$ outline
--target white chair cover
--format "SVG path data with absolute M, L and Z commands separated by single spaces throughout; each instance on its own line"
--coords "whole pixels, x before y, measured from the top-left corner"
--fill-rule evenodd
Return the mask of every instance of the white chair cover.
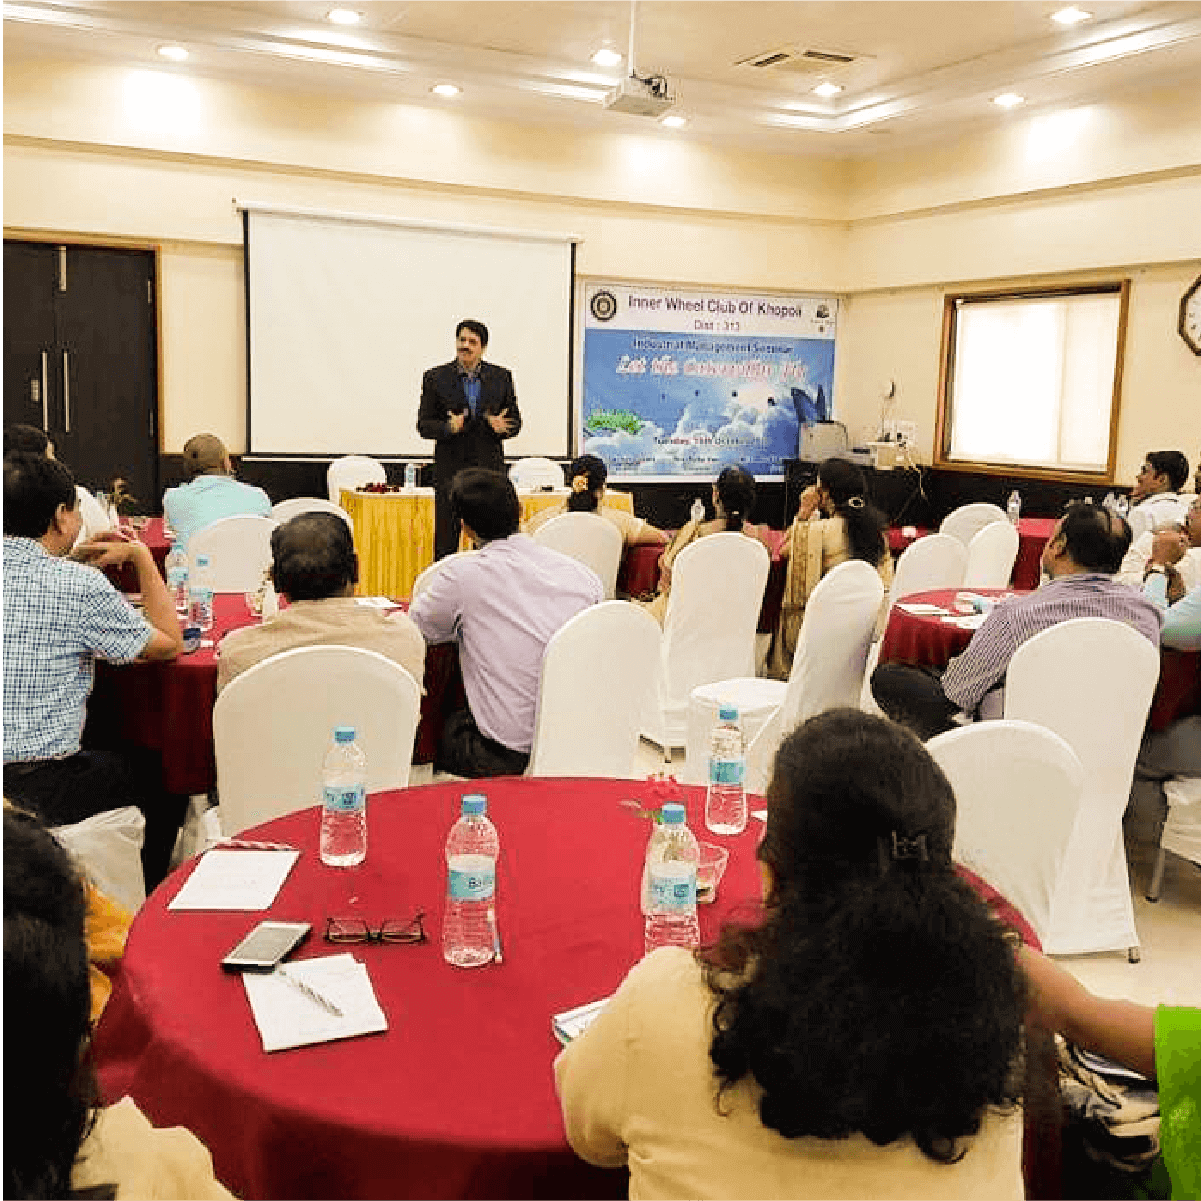
M 967 549 L 957 538 L 945 533 L 935 533 L 919 539 L 906 548 L 898 558 L 889 595 L 889 612 L 898 600 L 915 593 L 937 589 L 958 588 L 962 585 L 967 559 Z M 865 667 L 859 701 L 860 707 L 866 712 L 881 715 L 870 689 L 870 678 L 879 661 L 880 643 L 878 639 L 871 647 Z
M 1019 535 L 1016 528 L 1007 520 L 1003 522 L 991 522 L 979 530 L 973 537 L 968 547 L 967 560 L 962 582 L 963 588 L 1005 588 L 1009 585 L 1019 546 Z
M 415 598 L 426 589 L 438 571 L 449 562 L 462 555 L 476 553 L 472 551 L 455 551 L 439 560 L 435 560 L 421 571 L 415 579 L 412 588 L 411 600 Z
M 977 532 L 993 522 L 1009 521 L 1005 510 L 990 502 L 975 502 L 958 507 L 945 517 L 939 527 L 939 532 L 955 537 L 967 548 Z
M 349 514 L 337 503 L 318 497 L 294 497 L 275 504 L 272 509 L 272 516 L 277 523 L 281 524 L 306 512 L 330 512 L 342 518 L 353 531 L 353 521 Z
M 338 505 L 342 489 L 353 490 L 367 483 L 379 483 L 386 482 L 386 470 L 380 462 L 368 456 L 351 455 L 332 460 L 327 471 L 327 485 L 330 502 Z
M 1171 777 L 1163 782 L 1163 793 L 1167 808 L 1148 890 L 1147 900 L 1155 901 L 1159 899 L 1166 862 L 1166 852 L 1171 852 L 1201 866 L 1201 777 Z
M 1004 718 L 1034 722 L 1059 734 L 1074 750 L 1084 769 L 1083 797 L 1052 903 L 1050 925 L 1043 945 L 1049 954 L 1073 954 L 1128 948 L 1135 959 L 1138 946 L 1121 825 L 1130 792 L 1136 757 L 1159 672 L 1159 655 L 1154 644 L 1122 622 L 1098 618 L 1078 618 L 1059 623 L 1023 643 L 1014 654 L 1006 674 Z
M 547 458 L 534 456 L 521 459 L 513 463 L 509 470 L 510 479 L 517 490 L 534 490 L 559 489 L 564 486 L 564 473 L 560 465 Z
M 771 559 L 762 543 L 741 533 L 724 532 L 703 537 L 680 552 L 673 565 L 672 584 L 663 627 L 655 690 L 647 709 L 641 734 L 665 750 L 685 746 L 687 709 L 692 690 L 702 684 L 754 674 L 755 634 Z
M 407 786 L 420 707 L 420 687 L 407 670 L 377 652 L 351 647 L 323 646 L 293 649 L 268 658 L 233 679 L 218 696 L 212 715 L 221 827 L 227 837 L 259 823 L 321 802 L 321 767 L 336 725 L 352 725 L 367 759 L 368 792 Z
M 927 749 L 949 779 L 958 801 L 953 857 L 992 885 L 1023 914 L 1042 941 L 1049 933 L 1052 901 L 1080 806 L 1084 773 L 1078 757 L 1061 737 L 1046 728 L 1026 721 L 996 720 L 958 728 L 929 740 Z
M 567 512 L 552 519 L 538 528 L 532 536 L 535 541 L 569 556 L 591 568 L 601 580 L 606 601 L 615 599 L 616 581 L 623 549 L 622 536 L 613 524 L 595 513 Z
M 837 565 L 817 584 L 806 606 L 788 682 L 760 679 L 730 680 L 695 688 L 690 696 L 686 772 L 689 782 L 703 783 L 711 732 L 721 703 L 726 700 L 739 706 L 747 749 L 747 787 L 760 794 L 767 785 L 776 750 L 784 736 L 810 717 L 831 707 L 857 705 L 871 639 L 884 594 L 884 586 L 876 569 L 859 559 Z
M 622 601 L 606 601 L 582 611 L 565 623 L 549 641 L 543 661 L 532 750 L 526 775 L 541 776 L 631 777 L 638 745 L 641 716 L 652 688 L 661 632 L 655 619 L 636 605 Z
M 118 809 L 103 811 L 79 822 L 51 828 L 50 832 L 85 871 L 91 881 L 99 890 L 135 914 L 145 900 L 145 883 L 140 853 L 144 842 L 145 817 L 135 806 L 125 806 Z
M 197 558 L 202 555 L 208 555 L 208 586 L 215 592 L 243 592 L 257 590 L 262 582 L 264 573 L 271 564 L 270 536 L 278 523 L 271 517 L 240 515 L 220 519 L 201 529 L 191 536 L 188 544 L 189 570 L 191 580 L 199 579 L 196 569 Z

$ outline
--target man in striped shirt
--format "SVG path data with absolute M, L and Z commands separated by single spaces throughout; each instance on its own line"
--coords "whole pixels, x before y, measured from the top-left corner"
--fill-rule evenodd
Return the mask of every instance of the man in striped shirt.
M 1130 544 L 1130 531 L 1125 521 L 1093 505 L 1074 503 L 1068 509 L 1044 548 L 1041 565 L 1051 580 L 1034 592 L 1002 601 L 992 610 L 963 653 L 951 660 L 941 677 L 930 669 L 898 663 L 881 664 L 872 675 L 871 687 L 878 704 L 889 717 L 912 728 L 924 740 L 955 726 L 957 713 L 974 715 L 988 693 L 1002 685 L 1010 659 L 1023 642 L 1059 622 L 1080 617 L 1100 617 L 1126 622 L 1158 647 L 1162 614 L 1140 591 L 1113 578 Z

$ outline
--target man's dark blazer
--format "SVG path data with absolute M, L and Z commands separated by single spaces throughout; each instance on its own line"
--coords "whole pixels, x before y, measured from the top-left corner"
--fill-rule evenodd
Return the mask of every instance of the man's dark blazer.
M 448 419 L 451 414 L 469 410 L 457 364 L 453 361 L 425 371 L 416 428 L 422 437 L 434 440 L 434 486 L 440 490 L 448 489 L 455 474 L 465 467 L 480 467 L 504 471 L 503 438 L 514 436 L 521 429 L 521 419 L 511 373 L 508 369 L 483 361 L 479 365 L 480 395 L 475 416 L 468 415 L 462 430 L 457 434 L 450 434 Z M 512 431 L 502 437 L 494 432 L 485 418 L 486 414 L 497 414 L 507 409 L 512 423 Z

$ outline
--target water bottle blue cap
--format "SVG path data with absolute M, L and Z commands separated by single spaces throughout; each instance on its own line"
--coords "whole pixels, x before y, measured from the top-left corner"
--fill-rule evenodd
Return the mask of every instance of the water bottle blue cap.
M 463 815 L 483 815 L 486 811 L 486 797 L 482 794 L 464 794 L 462 798 L 462 804 L 461 811 Z
M 354 742 L 356 735 L 356 731 L 354 726 L 338 726 L 334 728 L 334 739 L 336 743 L 343 743 Z
M 724 704 L 719 707 L 719 719 L 723 721 L 728 721 L 737 720 L 739 716 L 738 710 L 734 705 Z
M 662 806 L 661 811 L 662 820 L 666 824 L 683 824 L 686 819 L 686 811 L 684 805 L 677 803 L 667 803 Z
M 198 567 L 205 567 L 209 565 L 209 557 L 206 555 L 196 555 L 196 563 Z

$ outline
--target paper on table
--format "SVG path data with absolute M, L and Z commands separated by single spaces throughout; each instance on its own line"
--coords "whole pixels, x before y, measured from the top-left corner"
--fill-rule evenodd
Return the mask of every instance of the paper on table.
M 752 810 L 750 815 L 765 823 L 767 819 L 767 812 L 766 808 L 761 810 Z
M 565 1046 L 585 1031 L 599 1015 L 611 998 L 607 996 L 556 1015 L 552 1018 L 552 1030 L 556 1038 Z
M 253 850 L 227 850 L 215 849 L 205 853 L 189 878 L 169 905 L 169 909 L 200 910 L 232 910 L 261 911 L 270 907 L 299 855 L 299 851 Z
M 243 981 L 254 1019 L 266 1052 L 333 1041 L 388 1029 L 387 1020 L 378 1002 L 366 967 L 347 953 L 287 963 L 288 973 L 320 993 L 341 1010 L 341 1017 L 331 1014 L 286 981 L 269 973 L 244 973 Z
M 898 602 L 897 607 L 905 612 L 915 616 L 928 616 L 945 614 L 947 610 L 935 604 L 924 602 Z
M 942 621 L 947 624 L 951 624 L 963 629 L 974 630 L 978 629 L 986 620 L 987 614 L 980 613 L 962 616 L 943 616 Z
M 356 598 L 356 603 L 362 606 L 383 609 L 391 609 L 396 607 L 396 602 L 387 597 L 381 596 L 373 596 L 371 597 L 362 597 Z

